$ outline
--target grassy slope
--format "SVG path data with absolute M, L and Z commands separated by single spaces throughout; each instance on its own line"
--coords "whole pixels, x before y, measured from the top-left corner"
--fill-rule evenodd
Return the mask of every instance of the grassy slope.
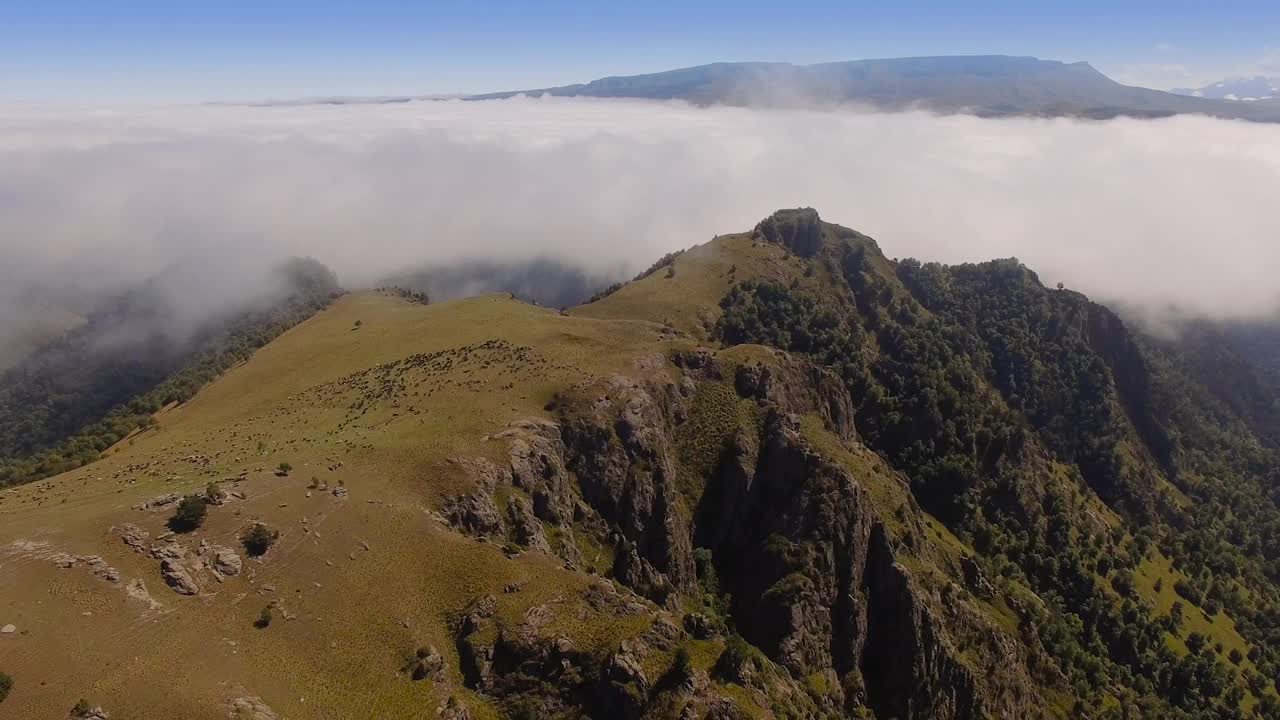
M 443 495 L 460 491 L 469 482 L 446 460 L 456 455 L 501 455 L 502 444 L 482 439 L 515 419 L 540 415 L 554 393 L 578 382 L 613 373 L 667 372 L 653 358 L 706 340 L 720 313 L 718 302 L 734 282 L 759 277 L 817 287 L 833 281 L 823 270 L 806 277 L 804 261 L 742 234 L 722 236 L 675 258 L 671 274 L 664 268 L 597 303 L 561 314 L 495 296 L 424 306 L 373 293 L 351 295 L 280 337 L 185 404 L 159 414 L 159 427 L 122 442 L 95 465 L 0 494 L 0 624 L 15 622 L 23 633 L 0 638 L 0 668 L 16 676 L 17 686 L 3 709 L 16 717 L 57 715 L 83 695 L 110 708 L 116 717 L 225 717 L 225 699 L 242 694 L 261 696 L 283 716 L 327 718 L 415 717 L 427 714 L 451 691 L 463 695 L 482 718 L 493 714 L 453 676 L 452 690 L 408 681 L 395 671 L 416 645 L 433 644 L 457 665 L 448 624 L 471 599 L 515 581 L 528 581 L 524 592 L 499 596 L 499 616 L 517 619 L 526 607 L 580 588 L 593 580 L 534 554 L 508 560 L 496 546 L 468 540 L 438 525 L 428 513 Z M 109 529 L 129 521 L 157 534 L 167 515 L 131 510 L 140 500 L 166 492 L 188 491 L 243 474 L 247 500 L 214 509 L 199 536 L 227 546 L 255 518 L 281 529 L 281 543 L 262 561 L 247 562 L 245 574 L 219 585 L 206 576 L 201 598 L 180 598 L 162 585 L 155 562 L 131 553 Z M 889 526 L 910 495 L 903 480 L 864 448 L 845 448 L 811 416 L 802 425 L 808 441 L 863 482 Z M 708 385 L 702 402 L 715 417 L 691 425 L 679 451 L 690 466 L 706 458 L 707 444 L 759 419 L 724 388 Z M 139 576 L 167 611 L 153 614 L 83 569 L 58 570 L 46 556 L 53 551 L 101 555 L 128 580 Z M 927 516 L 922 535 L 930 540 L 929 563 L 910 569 L 923 583 L 948 574 L 973 550 Z M 563 628 L 585 648 L 638 631 L 589 614 Z M 1006 603 L 972 602 L 994 626 L 1016 636 L 1016 619 Z M 295 619 L 257 630 L 251 624 L 267 601 L 278 596 Z M 722 365 L 769 360 L 774 350 L 742 345 L 718 353 Z M 313 475 L 331 485 L 344 480 L 352 495 L 346 502 L 305 489 Z M 694 648 L 698 666 L 708 665 L 718 651 L 712 644 Z M 282 461 L 295 468 L 287 479 L 271 472 Z M 476 347 L 495 338 L 506 342 L 497 349 Z M 422 366 L 399 362 L 425 352 Z
M 466 482 L 443 461 L 453 455 L 498 452 L 481 438 L 517 418 L 538 415 L 554 390 L 570 381 L 631 368 L 634 354 L 655 344 L 661 334 L 654 325 L 578 319 L 493 296 L 427 307 L 373 294 L 350 296 L 289 332 L 179 408 L 161 414 L 159 428 L 122 443 L 98 464 L 3 493 L 0 509 L 0 624 L 15 623 L 20 634 L 0 638 L 0 666 L 18 681 L 3 710 L 12 717 L 56 717 L 83 695 L 110 708 L 116 717 L 225 717 L 225 699 L 243 692 L 265 698 L 283 717 L 410 717 L 435 709 L 430 686 L 408 682 L 396 672 L 404 655 L 426 642 L 453 653 L 447 622 L 472 598 L 514 581 L 529 580 L 526 591 L 501 598 L 503 615 L 591 581 L 535 554 L 508 561 L 495 546 L 472 542 L 437 525 L 425 510 Z M 226 486 L 244 491 L 249 499 L 213 509 L 198 537 L 233 547 L 239 530 L 259 518 L 280 529 L 281 540 L 264 561 L 247 561 L 245 573 L 220 585 L 204 575 L 201 598 L 181 598 L 164 587 L 155 562 L 132 553 L 109 530 L 127 521 L 159 534 L 167 514 L 130 509 L 144 498 L 172 491 L 188 492 L 243 473 L 246 480 Z M 455 352 L 449 371 L 417 378 L 416 396 L 379 404 L 352 420 L 348 406 L 357 391 L 341 385 L 328 394 L 309 390 L 369 367 L 411 355 L 476 344 L 495 337 L 538 349 L 523 362 Z M 101 555 L 128 580 L 140 577 L 167 611 L 153 613 L 83 568 L 57 569 L 47 556 L 56 551 Z M 296 618 L 257 631 L 250 625 L 269 599 L 278 597 Z M 350 488 L 348 501 L 305 490 L 312 476 Z M 295 468 L 287 479 L 271 473 L 283 461 Z

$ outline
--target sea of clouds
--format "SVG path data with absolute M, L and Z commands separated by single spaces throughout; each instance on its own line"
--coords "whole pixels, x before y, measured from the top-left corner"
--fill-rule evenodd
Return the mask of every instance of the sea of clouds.
M 1016 256 L 1051 283 L 1062 282 L 1102 300 L 1221 316 L 1247 316 L 1276 311 L 1279 299 L 1280 126 L 1186 116 L 1157 120 L 985 119 L 914 112 L 796 111 L 696 107 L 670 102 L 517 97 L 503 102 L 423 101 L 381 105 L 203 106 L 116 110 L 0 106 L 0 333 L 36 299 L 73 303 L 140 280 L 181 261 L 208 260 L 228 294 L 244 292 L 256 269 L 287 256 L 312 256 L 331 266 L 351 288 L 405 268 L 470 260 L 558 259 L 598 274 L 621 276 L 643 268 L 662 253 L 749 228 L 776 208 L 812 205 L 823 217 L 876 237 L 887 255 L 953 263 Z

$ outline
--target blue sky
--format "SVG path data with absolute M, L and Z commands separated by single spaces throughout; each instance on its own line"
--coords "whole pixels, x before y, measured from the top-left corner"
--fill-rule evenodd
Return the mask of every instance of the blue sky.
M 1072 61 L 1085 59 L 1118 80 L 1157 87 L 1204 84 L 1228 75 L 1280 73 L 1280 2 L 1104 2 L 1097 0 L 1062 2 L 803 2 L 605 2 L 476 0 L 432 2 L 369 0 L 365 2 L 238 0 L 0 0 L 0 99 L 61 102 L 241 100 L 329 95 L 365 95 L 476 92 L 566 84 L 606 75 L 646 72 L 717 61 L 770 60 L 803 63 L 863 58 L 942 54 L 1017 54 Z

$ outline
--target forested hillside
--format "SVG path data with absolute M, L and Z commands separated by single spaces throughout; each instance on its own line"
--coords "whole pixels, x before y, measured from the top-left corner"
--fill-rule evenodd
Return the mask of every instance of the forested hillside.
M 150 425 L 152 415 L 166 405 L 187 400 L 206 383 L 283 332 L 329 303 L 339 289 L 333 273 L 313 260 L 293 260 L 276 268 L 270 291 L 225 310 L 199 315 L 198 325 L 178 327 L 173 308 L 176 299 L 154 281 L 115 298 L 89 316 L 85 324 L 27 357 L 20 364 L 0 375 L 0 484 L 12 484 L 51 475 L 86 463 L 136 429 Z
M 1210 322 L 1188 327 L 1173 340 L 1134 333 L 1117 315 L 1070 290 L 1047 288 L 1016 259 L 957 266 L 885 258 L 870 238 L 820 221 L 812 211 L 783 211 L 757 226 L 751 242 L 781 245 L 803 260 L 773 277 L 732 278 L 709 336 L 728 345 L 759 342 L 813 358 L 838 373 L 856 403 L 857 428 L 863 440 L 909 477 L 915 499 L 957 534 L 1011 599 L 1027 588 L 1043 601 L 1019 606 L 1019 632 L 1067 675 L 1077 712 L 1149 717 L 1229 717 L 1249 711 L 1277 714 L 1275 681 L 1280 669 L 1280 473 L 1277 469 L 1277 393 L 1248 349 L 1258 348 Z M 679 262 L 670 277 L 680 281 Z

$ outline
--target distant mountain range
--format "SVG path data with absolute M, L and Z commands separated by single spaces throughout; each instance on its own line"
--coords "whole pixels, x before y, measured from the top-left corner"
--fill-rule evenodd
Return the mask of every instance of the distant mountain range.
M 1109 78 L 1085 62 L 1069 63 L 1026 57 L 998 56 L 952 56 L 866 60 L 808 65 L 777 63 L 721 63 L 635 76 L 606 77 L 584 84 L 468 96 L 469 100 L 501 99 L 518 95 L 543 96 L 678 99 L 701 105 L 825 108 L 846 105 L 863 105 L 886 110 L 926 109 L 941 112 L 996 116 L 1163 117 L 1188 113 L 1280 123 L 1280 107 L 1180 94 L 1123 85 Z
M 1258 76 L 1250 78 L 1241 78 L 1227 79 L 1198 88 L 1175 88 L 1171 92 L 1175 94 L 1211 99 L 1244 102 L 1280 102 L 1280 77 L 1269 77 Z
M 701 106 L 720 105 L 747 107 L 825 109 L 853 106 L 889 111 L 920 109 L 943 113 L 998 117 L 1010 116 L 1107 118 L 1122 117 L 1156 118 L 1190 114 L 1264 122 L 1280 122 L 1280 81 L 1261 78 L 1222 82 L 1197 89 L 1183 88 L 1169 92 L 1120 84 L 1085 62 L 1066 63 L 1034 57 L 994 56 L 945 56 L 863 60 L 807 65 L 761 62 L 718 63 L 641 75 L 604 77 L 584 84 L 468 95 L 341 96 L 254 102 L 252 106 L 345 105 L 388 104 L 440 100 L 483 101 L 523 96 L 540 96 L 682 100 Z

